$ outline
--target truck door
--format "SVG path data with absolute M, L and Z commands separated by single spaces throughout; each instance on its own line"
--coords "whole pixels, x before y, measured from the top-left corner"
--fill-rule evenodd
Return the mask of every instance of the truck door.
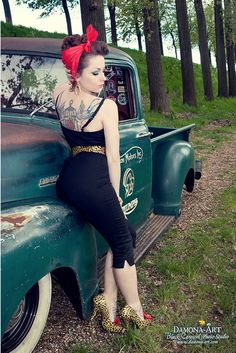
M 123 209 L 129 220 L 135 227 L 140 226 L 146 220 L 151 207 L 151 199 L 152 159 L 150 136 L 148 128 L 143 118 L 141 103 L 141 97 L 137 73 L 134 67 L 130 66 L 114 65 L 106 65 L 106 75 L 105 96 L 114 100 L 117 104 L 119 112 L 120 146 L 121 177 L 120 194 L 123 200 Z

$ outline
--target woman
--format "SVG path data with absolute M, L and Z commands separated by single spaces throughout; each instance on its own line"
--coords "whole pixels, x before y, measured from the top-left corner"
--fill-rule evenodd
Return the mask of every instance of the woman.
M 119 288 L 127 304 L 121 311 L 121 315 L 127 324 L 131 321 L 139 327 L 145 327 L 150 321 L 152 317 L 143 311 L 138 294 L 136 268 L 134 263 L 133 250 L 134 241 L 132 232 L 124 215 L 121 207 L 122 201 L 119 195 L 120 173 L 119 139 L 118 120 L 118 111 L 115 101 L 99 98 L 99 94 L 103 87 L 106 79 L 104 74 L 105 66 L 104 55 L 108 54 L 108 48 L 105 42 L 96 41 L 98 34 L 90 24 L 86 31 L 86 35 L 77 35 L 66 37 L 62 45 L 62 60 L 70 74 L 71 79 L 69 83 L 64 84 L 56 88 L 53 95 L 56 108 L 64 135 L 72 150 L 72 157 L 66 160 L 57 182 L 57 192 L 59 197 L 75 206 L 84 217 L 90 223 L 104 236 L 110 247 L 106 257 L 104 285 L 104 292 L 94 298 L 94 312 L 93 317 L 100 312 L 102 316 L 102 326 L 110 332 L 124 332 L 124 329 L 116 316 L 117 288 Z

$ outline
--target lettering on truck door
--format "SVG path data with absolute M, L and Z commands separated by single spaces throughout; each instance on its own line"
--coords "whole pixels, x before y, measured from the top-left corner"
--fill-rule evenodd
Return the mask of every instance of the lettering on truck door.
M 112 65 L 106 66 L 106 79 L 107 77 L 105 92 L 106 97 L 114 100 L 117 104 L 119 112 L 121 145 L 120 146 L 121 177 L 120 192 L 123 202 L 123 208 L 124 212 L 135 225 L 139 226 L 144 222 L 150 209 L 151 189 L 151 164 L 151 152 L 150 135 L 146 123 L 142 119 L 141 112 L 135 89 L 136 89 L 135 74 L 130 68 Z

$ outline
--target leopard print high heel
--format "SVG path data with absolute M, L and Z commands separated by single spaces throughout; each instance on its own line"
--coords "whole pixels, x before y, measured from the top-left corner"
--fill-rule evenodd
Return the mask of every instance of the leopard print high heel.
M 102 327 L 107 331 L 113 333 L 123 333 L 125 332 L 125 328 L 123 328 L 118 317 L 115 318 L 114 322 L 111 321 L 109 317 L 109 313 L 105 297 L 102 293 L 93 298 L 94 307 L 94 311 L 91 320 L 94 320 L 98 313 L 100 313 L 102 318 Z
M 131 322 L 139 328 L 143 328 L 149 325 L 153 318 L 152 317 L 152 316 L 145 312 L 143 314 L 143 319 L 141 318 L 140 317 L 134 309 L 128 305 L 127 305 L 122 309 L 121 314 L 121 316 L 123 319 L 127 327 L 129 327 L 129 323 Z

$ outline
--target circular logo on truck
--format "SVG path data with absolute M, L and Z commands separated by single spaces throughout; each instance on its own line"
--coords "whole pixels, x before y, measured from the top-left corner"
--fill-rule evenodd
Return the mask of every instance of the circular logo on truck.
M 125 189 L 125 197 L 131 196 L 134 190 L 134 179 L 135 179 L 133 170 L 131 168 L 127 168 L 124 174 L 123 179 L 123 185 Z

